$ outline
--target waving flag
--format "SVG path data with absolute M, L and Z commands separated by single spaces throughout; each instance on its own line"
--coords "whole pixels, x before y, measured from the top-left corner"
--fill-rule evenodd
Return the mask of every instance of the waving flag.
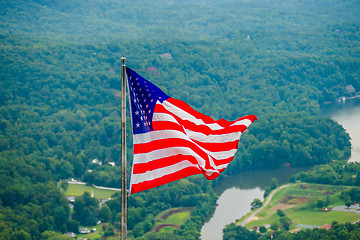
M 126 68 L 130 95 L 130 102 L 132 114 L 134 156 L 130 187 L 130 192 L 134 193 L 156 187 L 191 175 L 202 174 L 208 179 L 215 179 L 225 169 L 236 153 L 241 135 L 248 126 L 256 120 L 256 116 L 252 115 L 242 117 L 235 121 L 227 121 L 222 119 L 215 121 L 211 118 L 194 110 L 185 102 L 168 97 L 164 92 L 129 68 Z

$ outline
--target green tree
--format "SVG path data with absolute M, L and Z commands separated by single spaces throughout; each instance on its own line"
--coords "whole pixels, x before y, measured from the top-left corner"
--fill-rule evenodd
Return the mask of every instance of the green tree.
M 275 231 L 279 229 L 279 225 L 276 221 L 275 223 L 272 223 L 270 227 L 270 229 Z
M 99 217 L 102 222 L 108 222 L 110 220 L 111 214 L 110 208 L 105 204 L 104 204 L 101 209 L 100 208 L 98 215 L 99 213 Z
M 66 221 L 67 231 L 70 232 L 78 233 L 79 227 L 79 222 L 76 221 L 72 219 L 69 219 Z
M 271 182 L 270 186 L 271 190 L 276 189 L 279 185 L 278 179 L 274 177 L 274 178 L 271 179 Z
M 96 224 L 97 220 L 97 215 L 98 201 L 96 198 L 92 198 L 88 192 L 83 192 L 85 193 L 81 196 L 75 198 L 74 209 L 73 219 L 74 219 L 80 222 L 80 224 L 89 226 L 94 225 Z
M 251 202 L 251 207 L 254 209 L 261 207 L 263 204 L 260 199 L 254 199 L 252 203 Z
M 324 200 L 320 199 L 318 199 L 316 203 L 316 207 L 318 208 L 322 208 L 326 205 L 325 204 Z
M 284 211 L 280 209 L 277 209 L 277 215 L 281 217 L 284 217 L 285 215 Z
M 260 226 L 259 230 L 261 234 L 262 233 L 265 233 L 267 230 L 264 226 Z
M 279 221 L 282 227 L 286 229 L 287 230 L 289 230 L 290 226 L 292 222 L 293 221 L 289 218 L 285 216 L 284 217 L 280 217 Z

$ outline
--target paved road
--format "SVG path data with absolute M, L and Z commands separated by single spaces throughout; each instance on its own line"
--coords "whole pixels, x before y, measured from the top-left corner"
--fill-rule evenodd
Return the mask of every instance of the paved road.
M 243 222 L 239 223 L 239 225 L 243 226 L 248 223 L 250 219 L 251 219 L 260 211 L 266 206 L 267 206 L 275 193 L 284 188 L 292 184 L 291 183 L 281 186 L 278 188 L 272 191 L 268 197 L 266 201 L 263 205 L 244 220 Z
M 357 207 L 357 205 L 353 205 L 348 208 L 345 206 L 339 206 L 333 207 L 333 209 L 331 210 L 336 211 L 352 212 L 359 214 L 360 214 L 360 211 L 357 210 L 358 205 Z

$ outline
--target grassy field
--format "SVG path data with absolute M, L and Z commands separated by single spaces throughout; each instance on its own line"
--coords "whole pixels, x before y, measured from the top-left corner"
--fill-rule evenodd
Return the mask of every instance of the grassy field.
M 315 207 L 317 200 L 321 199 L 329 202 L 328 206 L 337 206 L 344 205 L 344 201 L 340 199 L 341 192 L 349 189 L 351 187 L 315 184 L 297 183 L 284 188 L 274 195 L 270 203 L 261 211 L 256 215 L 257 219 L 250 222 L 246 225 L 247 228 L 251 228 L 255 226 L 261 226 L 265 224 L 272 224 L 279 221 L 280 218 L 277 213 L 277 209 L 282 210 L 285 214 L 285 216 L 291 219 L 293 223 L 289 226 L 293 229 L 298 224 L 321 226 L 336 221 L 340 223 L 350 222 L 354 222 L 360 218 L 359 214 L 352 212 L 347 212 L 333 211 L 325 212 Z
M 172 208 L 174 209 L 169 209 L 162 212 L 157 215 L 155 219 L 155 225 L 153 231 L 164 232 L 171 232 L 173 231 L 181 225 L 188 219 L 190 218 L 190 213 L 191 215 L 192 208 Z
M 84 185 L 78 184 L 69 184 L 67 190 L 65 191 L 65 195 L 70 196 L 80 196 L 86 191 L 90 193 L 90 195 L 93 191 L 95 197 L 97 198 L 106 199 L 111 197 L 116 191 L 112 190 L 98 189 L 91 186 Z
M 95 239 L 104 239 L 103 235 L 104 235 L 103 225 L 111 225 L 108 223 L 101 223 L 101 224 L 94 226 L 90 227 L 86 226 L 79 226 L 82 227 L 87 228 L 90 230 L 94 228 L 96 228 L 96 230 L 95 232 L 91 232 L 87 234 L 81 234 L 79 233 L 76 235 L 77 239 L 78 239 L 82 237 L 84 239 L 90 239 L 88 240 Z M 107 240 L 111 240 L 120 239 L 120 234 L 119 232 L 115 232 L 115 234 L 111 236 L 106 237 Z

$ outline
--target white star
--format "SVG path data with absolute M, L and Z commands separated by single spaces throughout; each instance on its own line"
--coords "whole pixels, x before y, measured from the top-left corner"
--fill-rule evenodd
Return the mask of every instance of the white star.
M 138 123 L 137 122 L 136 127 L 140 127 L 140 124 Z
M 139 115 L 139 111 L 137 111 L 136 110 L 135 115 Z

